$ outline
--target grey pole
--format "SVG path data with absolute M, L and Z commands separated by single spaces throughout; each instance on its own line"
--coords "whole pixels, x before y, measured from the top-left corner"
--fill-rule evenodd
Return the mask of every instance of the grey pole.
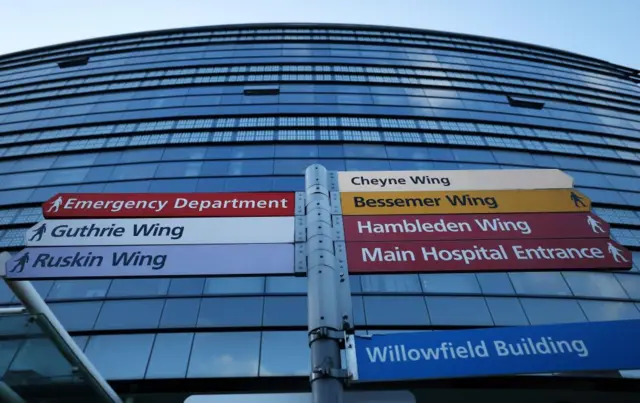
M 310 378 L 312 397 L 312 403 L 343 403 L 343 382 L 347 375 L 346 371 L 341 369 L 340 342 L 345 339 L 339 305 L 338 283 L 339 278 L 336 268 L 336 260 L 334 252 L 332 221 L 327 171 L 323 166 L 315 164 L 308 167 L 305 174 L 306 202 L 306 211 L 308 279 L 308 325 L 312 372 Z

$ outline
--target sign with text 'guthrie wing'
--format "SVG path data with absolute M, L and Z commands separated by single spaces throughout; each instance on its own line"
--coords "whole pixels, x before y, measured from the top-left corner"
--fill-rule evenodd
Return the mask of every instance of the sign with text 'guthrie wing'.
M 416 214 L 472 214 L 519 213 L 584 212 L 590 211 L 591 205 L 590 200 L 584 195 L 575 189 L 554 189 L 552 190 L 510 190 L 453 191 L 415 192 L 368 192 L 358 193 L 344 192 L 340 194 L 343 215 L 393 215 Z
M 589 213 L 551 213 L 547 214 L 493 214 L 425 215 L 343 216 L 345 242 L 395 241 L 475 240 L 486 239 L 531 239 L 554 238 L 609 238 L 609 225 L 599 218 Z
M 573 179 L 568 175 L 557 169 L 520 169 L 518 170 L 458 170 L 416 171 L 378 171 L 356 172 L 338 172 L 338 178 L 339 190 L 343 192 L 396 191 L 478 190 L 548 189 L 564 189 L 573 187 Z
M 294 243 L 294 217 L 218 217 L 216 218 L 192 218 L 89 220 L 44 220 L 29 229 L 26 234 L 26 246 L 91 246 L 114 245 L 158 245 L 213 244 Z
M 348 360 L 348 367 L 357 381 L 395 381 L 440 378 L 547 373 L 557 372 L 594 371 L 636 369 L 640 362 L 640 343 L 636 340 L 640 330 L 640 320 L 623 320 L 621 321 L 582 323 L 537 326 L 508 327 L 468 330 L 387 334 L 368 336 L 355 336 L 355 349 L 348 352 L 349 359 L 355 351 L 355 359 Z
M 444 272 L 505 271 L 583 270 L 609 269 L 628 270 L 632 268 L 632 257 L 629 251 L 615 242 L 606 238 L 594 238 L 590 239 L 512 239 L 504 240 L 401 242 L 346 242 L 347 261 L 350 273 Z
M 290 274 L 294 274 L 294 244 L 241 244 L 237 245 L 116 246 L 90 247 L 81 247 L 25 248 L 6 263 L 6 278 L 11 279 L 76 278 L 101 278 L 124 277 L 238 275 Z
M 256 193 L 99 193 L 57 194 L 42 205 L 44 218 L 120 218 L 128 217 L 132 218 L 153 217 L 247 217 L 270 216 L 293 216 L 295 208 L 295 196 L 293 192 Z

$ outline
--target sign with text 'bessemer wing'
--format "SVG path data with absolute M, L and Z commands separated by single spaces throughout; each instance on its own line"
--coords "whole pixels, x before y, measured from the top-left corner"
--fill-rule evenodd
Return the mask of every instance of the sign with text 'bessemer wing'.
M 548 214 L 492 214 L 476 215 L 472 214 L 450 215 L 420 215 L 402 216 L 398 215 L 376 216 L 343 216 L 345 242 L 395 241 L 408 241 L 510 239 L 571 238 L 607 238 L 609 234 L 609 224 L 589 213 L 550 213 Z
M 582 269 L 587 270 L 605 269 L 628 270 L 632 268 L 632 257 L 629 251 L 615 242 L 606 238 L 592 238 L 588 239 L 513 239 L 503 240 L 404 242 L 346 242 L 346 249 L 349 273 L 445 272 L 576 270 Z
M 234 217 L 283 216 L 293 216 L 295 207 L 295 196 L 294 192 L 268 193 L 253 193 L 101 193 L 57 194 L 42 205 L 44 218 L 109 218 L 128 217 L 132 218 L 155 217 Z
M 338 172 L 338 183 L 340 192 L 399 191 L 478 190 L 537 189 L 564 189 L 573 187 L 573 179 L 568 175 L 557 169 L 523 169 L 519 170 L 448 170 L 426 171 L 377 171 L 355 172 Z
M 73 278 L 145 277 L 150 276 L 199 276 L 257 274 L 294 274 L 294 244 L 238 244 L 232 245 L 121 246 L 83 247 L 25 248 L 6 263 L 6 278 L 11 279 Z
M 343 215 L 392 215 L 415 214 L 472 214 L 518 213 L 567 212 L 586 212 L 590 211 L 591 204 L 589 199 L 581 193 L 572 189 L 555 189 L 553 190 L 494 190 L 472 191 L 414 192 L 371 192 L 355 193 L 345 192 L 340 194 L 342 211 Z
M 639 368 L 640 360 L 640 345 L 637 341 L 637 336 L 640 332 L 640 320 L 621 320 L 623 321 L 600 322 L 464 330 L 389 334 L 368 336 L 355 336 L 355 360 L 348 360 L 348 367 L 357 381 L 394 381 L 423 379 L 546 373 L 559 372 L 618 370 Z
M 91 220 L 44 220 L 29 229 L 26 234 L 26 246 L 91 246 L 114 245 L 156 245 L 201 244 L 294 243 L 294 217 L 218 217 L 216 218 L 190 218 Z

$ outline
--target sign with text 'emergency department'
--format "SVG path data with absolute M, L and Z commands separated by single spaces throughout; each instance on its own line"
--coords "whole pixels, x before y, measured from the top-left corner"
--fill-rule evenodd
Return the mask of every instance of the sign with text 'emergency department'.
M 349 216 L 342 217 L 344 228 L 344 240 L 348 242 L 399 241 L 465 240 L 498 239 L 531 239 L 554 238 L 609 238 L 609 224 L 590 213 L 562 213 L 530 214 L 495 214 L 425 215 Z
M 590 200 L 584 195 L 575 189 L 558 189 L 544 190 L 493 190 L 471 191 L 405 192 L 364 192 L 360 193 L 346 192 L 340 193 L 342 211 L 342 215 L 392 215 L 415 214 L 473 214 L 519 213 L 578 212 L 590 212 L 591 205 Z
M 455 190 L 502 190 L 525 189 L 565 189 L 573 187 L 573 179 L 562 171 L 555 169 L 520 169 L 518 170 L 448 170 L 426 171 L 378 171 L 356 172 L 338 172 L 338 183 L 340 192 L 420 191 Z
M 500 240 L 409 242 L 346 242 L 347 263 L 350 273 L 450 272 L 523 271 L 572 270 L 586 269 L 593 270 L 629 270 L 632 266 L 632 257 L 629 251 L 612 240 L 605 238 L 594 238 L 590 239 L 514 239 Z
M 80 278 L 101 278 L 165 276 L 169 277 L 252 274 L 256 275 L 275 274 L 294 274 L 294 244 L 236 244 L 231 245 L 113 246 L 90 247 L 84 246 L 74 247 L 26 248 L 15 255 L 5 265 L 7 279 Z
M 277 216 L 293 216 L 295 207 L 295 192 L 269 193 L 253 192 L 255 193 L 99 193 L 57 194 L 42 205 L 44 218 L 129 218 L 160 217 L 244 217 Z
M 114 245 L 175 245 L 198 244 L 248 244 L 271 243 L 294 243 L 294 235 L 295 217 L 226 217 L 208 218 L 121 219 L 111 220 L 106 219 L 90 220 L 81 219 L 71 220 L 43 220 L 26 232 L 26 246 L 91 246 Z

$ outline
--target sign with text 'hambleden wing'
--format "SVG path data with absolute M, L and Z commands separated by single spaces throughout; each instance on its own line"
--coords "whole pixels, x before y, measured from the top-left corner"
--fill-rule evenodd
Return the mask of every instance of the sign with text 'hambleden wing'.
M 579 212 L 590 212 L 591 205 L 590 200 L 583 194 L 573 189 L 553 189 L 551 190 L 488 190 L 476 191 L 390 192 L 366 192 L 360 193 L 344 192 L 340 193 L 342 211 L 343 215 L 387 215 L 420 214 L 469 214 L 524 213 Z
M 6 263 L 6 278 L 11 279 L 70 278 L 100 278 L 123 277 L 234 275 L 251 274 L 294 274 L 294 244 L 237 244 L 235 245 L 187 245 L 155 246 L 129 246 L 25 248 Z
M 56 195 L 43 204 L 42 209 L 45 218 L 109 218 L 128 217 L 132 218 L 153 217 L 247 217 L 270 216 L 293 216 L 295 208 L 295 194 L 291 192 L 257 192 L 253 193 L 88 193 L 68 194 L 64 193 Z
M 26 246 L 91 246 L 114 245 L 153 245 L 220 244 L 279 243 L 294 243 L 294 217 L 219 217 L 217 218 L 176 218 L 154 219 L 78 220 L 44 220 L 29 229 L 26 234 Z
M 363 242 L 346 242 L 347 261 L 350 273 L 444 272 L 553 270 L 583 270 L 608 269 L 629 270 L 632 266 L 632 257 L 629 251 L 615 242 L 606 238 L 593 238 L 589 239 L 524 239 L 457 241 Z
M 401 191 L 467 190 L 503 190 L 526 189 L 564 189 L 573 187 L 573 179 L 568 175 L 557 169 L 519 169 L 517 170 L 449 170 L 427 171 L 377 171 L 355 172 L 338 172 L 338 183 L 340 192 Z
M 545 213 L 541 214 L 488 214 L 430 215 L 342 216 L 344 227 L 344 240 L 348 242 L 399 241 L 472 240 L 489 239 L 531 239 L 554 238 L 607 238 L 609 234 L 609 225 L 599 218 L 589 213 Z
M 368 336 L 354 336 L 355 344 L 348 352 L 348 368 L 354 375 L 354 381 L 393 381 L 481 376 L 527 374 L 558 372 L 636 369 L 640 364 L 640 343 L 636 340 L 640 330 L 640 320 L 623 320 L 621 321 L 582 323 L 537 326 L 508 327 L 468 330 L 387 334 Z

